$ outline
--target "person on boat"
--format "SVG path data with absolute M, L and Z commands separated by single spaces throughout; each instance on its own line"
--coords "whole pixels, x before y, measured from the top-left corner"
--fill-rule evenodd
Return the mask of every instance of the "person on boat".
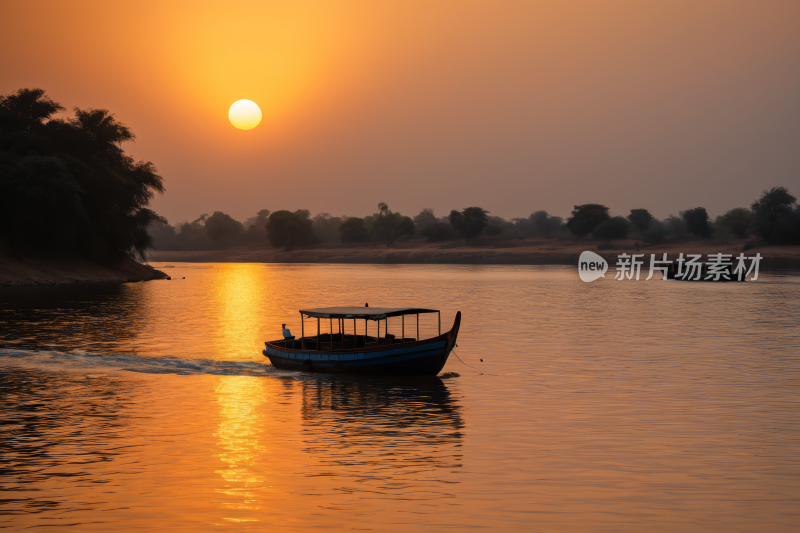
M 294 345 L 294 342 L 295 338 L 296 337 L 292 336 L 291 332 L 287 327 L 286 329 L 286 324 L 282 324 L 282 333 L 285 341 L 289 341 L 290 340 L 292 341 L 292 345 Z

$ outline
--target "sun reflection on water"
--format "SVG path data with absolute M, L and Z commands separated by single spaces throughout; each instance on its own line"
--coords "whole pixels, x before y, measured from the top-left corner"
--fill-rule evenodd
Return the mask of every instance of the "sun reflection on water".
M 215 472 L 226 482 L 217 492 L 234 499 L 223 504 L 223 508 L 250 511 L 257 511 L 261 509 L 256 493 L 266 482 L 265 476 L 256 468 L 266 449 L 258 437 L 263 433 L 264 417 L 261 405 L 267 402 L 262 380 L 248 376 L 225 376 L 220 378 L 216 389 L 221 419 L 215 436 L 222 451 L 216 455 L 223 466 Z M 257 518 L 247 518 L 237 517 L 224 519 L 234 521 L 257 521 Z

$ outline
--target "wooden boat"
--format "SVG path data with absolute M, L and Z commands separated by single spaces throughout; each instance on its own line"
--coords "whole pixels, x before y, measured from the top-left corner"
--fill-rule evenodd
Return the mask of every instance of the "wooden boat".
M 370 374 L 405 376 L 437 375 L 444 366 L 451 351 L 455 346 L 461 320 L 461 313 L 457 312 L 452 329 L 441 334 L 441 316 L 439 310 L 411 308 L 337 307 L 301 310 L 301 337 L 297 339 L 283 339 L 264 343 L 267 347 L 262 352 L 276 368 L 316 372 Z M 419 339 L 419 314 L 438 313 L 439 335 L 426 339 Z M 387 332 L 389 317 L 401 317 L 402 323 L 399 337 Z M 406 337 L 406 316 L 416 316 L 416 337 Z M 316 318 L 317 336 L 305 336 L 305 318 Z M 320 331 L 322 320 L 330 323 L 330 333 L 324 334 Z M 377 334 L 373 336 L 368 334 L 370 322 L 377 323 Z M 344 331 L 352 319 L 352 335 Z M 384 321 L 384 335 L 381 337 L 381 325 Z M 338 325 L 338 332 L 334 333 L 334 323 Z M 363 328 L 357 327 L 363 320 Z M 363 334 L 359 334 L 359 329 L 363 329 Z

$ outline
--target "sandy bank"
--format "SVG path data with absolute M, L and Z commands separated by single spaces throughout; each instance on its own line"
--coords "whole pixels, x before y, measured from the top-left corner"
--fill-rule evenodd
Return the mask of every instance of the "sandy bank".
M 244 262 L 291 263 L 395 264 L 459 264 L 576 265 L 581 252 L 585 250 L 596 251 L 614 265 L 618 253 L 629 253 L 660 254 L 667 253 L 670 259 L 677 258 L 678 254 L 699 253 L 704 255 L 720 253 L 738 255 L 746 241 L 731 239 L 727 245 L 716 239 L 682 239 L 655 245 L 642 245 L 637 253 L 634 239 L 615 241 L 613 250 L 597 250 L 599 242 L 591 240 L 529 239 L 517 240 L 490 237 L 473 240 L 468 247 L 463 241 L 443 243 L 429 243 L 421 241 L 412 241 L 391 246 L 331 244 L 310 248 L 297 249 L 291 252 L 267 247 L 240 247 L 216 251 L 150 251 L 148 260 L 163 262 Z M 789 268 L 800 269 L 800 246 L 757 246 L 745 253 L 748 257 L 758 252 L 764 257 L 762 268 Z
M 54 260 L 45 260 L 29 258 L 13 258 L 5 256 L 0 256 L 0 287 L 61 285 L 81 283 L 143 281 L 158 279 L 168 279 L 167 275 L 149 266 L 141 264 L 131 259 L 126 259 L 116 265 L 110 266 L 99 265 L 86 260 L 73 258 Z

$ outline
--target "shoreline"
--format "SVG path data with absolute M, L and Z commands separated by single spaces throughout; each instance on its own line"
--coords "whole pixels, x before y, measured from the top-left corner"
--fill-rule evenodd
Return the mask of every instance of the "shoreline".
M 12 257 L 0 255 L 0 288 L 21 287 L 33 287 L 82 284 L 87 283 L 113 283 L 146 281 L 162 279 L 170 279 L 169 275 L 148 265 L 144 265 L 128 257 L 114 265 L 102 265 L 78 258 L 45 259 Z
M 467 246 L 463 241 L 440 243 L 413 241 L 391 245 L 362 245 L 328 244 L 310 248 L 299 248 L 289 252 L 282 249 L 251 246 L 242 246 L 221 250 L 193 251 L 175 251 L 153 250 L 148 253 L 148 261 L 160 262 L 212 263 L 223 262 L 272 263 L 383 264 L 457 264 L 480 265 L 577 265 L 580 252 L 593 251 L 606 259 L 611 267 L 616 263 L 618 253 L 643 254 L 647 261 L 653 253 L 659 259 L 664 252 L 671 259 L 677 258 L 680 253 L 704 255 L 722 253 L 735 257 L 743 252 L 748 258 L 758 253 L 762 255 L 761 268 L 772 269 L 800 269 L 800 246 L 770 245 L 756 245 L 752 249 L 742 252 L 745 240 L 732 241 L 728 244 L 709 239 L 681 239 L 654 245 L 640 245 L 638 252 L 635 239 L 615 240 L 613 249 L 598 250 L 598 241 L 589 240 L 533 239 L 504 239 L 496 238 L 477 238 Z
M 746 241 L 739 240 L 728 243 L 707 239 L 679 239 L 655 245 L 640 245 L 638 252 L 633 239 L 614 241 L 614 249 L 598 250 L 598 242 L 588 239 L 579 241 L 563 239 L 509 239 L 486 237 L 473 240 L 468 246 L 464 241 L 440 243 L 413 241 L 391 245 L 364 244 L 358 245 L 328 244 L 310 248 L 299 248 L 291 252 L 264 246 L 241 246 L 224 250 L 198 251 L 172 251 L 156 250 L 148 252 L 148 261 L 158 262 L 207 263 L 345 264 L 482 265 L 563 265 L 577 267 L 580 252 L 592 251 L 606 259 L 611 269 L 615 266 L 618 254 L 644 254 L 645 268 L 652 253 L 658 258 L 666 252 L 669 259 L 676 259 L 680 253 L 706 255 L 721 253 L 739 256 Z M 115 265 L 101 265 L 79 258 L 45 259 L 11 257 L 0 255 L 0 288 L 131 282 L 171 279 L 168 274 L 128 258 Z M 763 257 L 759 268 L 765 270 L 800 270 L 800 246 L 772 245 L 757 245 L 743 253 L 749 258 L 758 253 Z

